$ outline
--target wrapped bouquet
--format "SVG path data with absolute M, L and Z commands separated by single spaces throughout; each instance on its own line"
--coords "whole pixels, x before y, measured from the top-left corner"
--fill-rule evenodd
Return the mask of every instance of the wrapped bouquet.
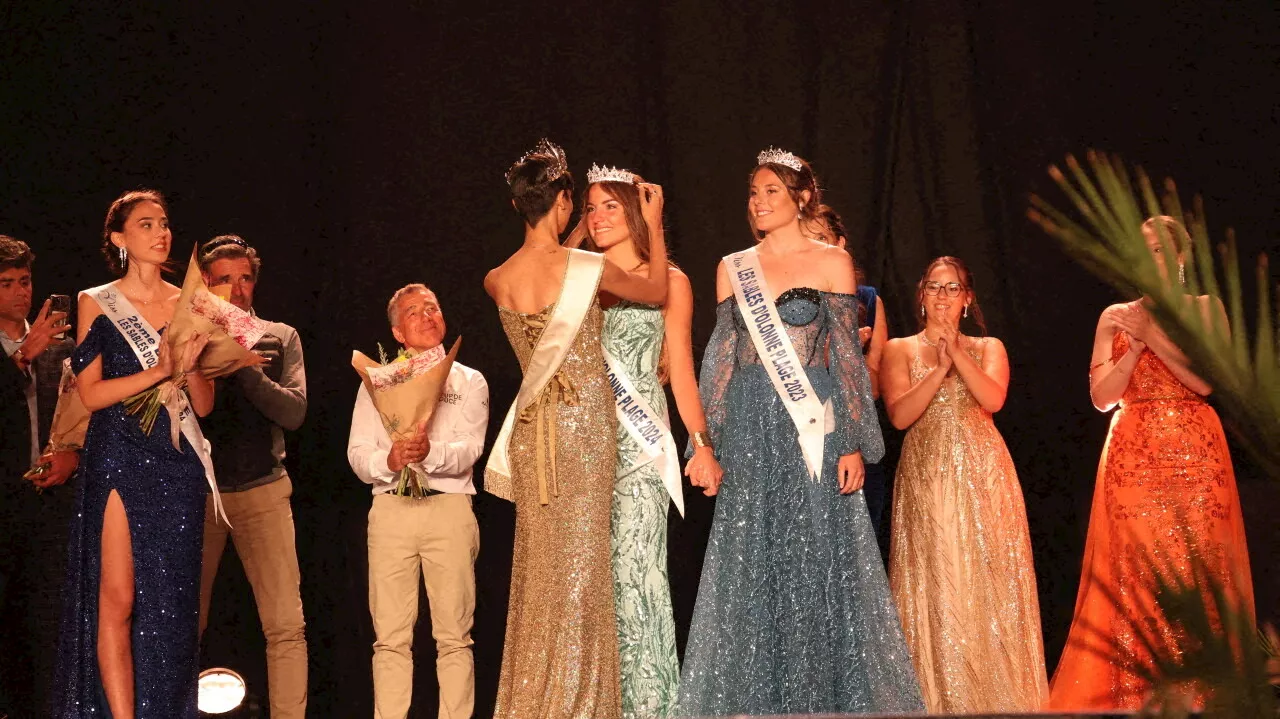
M 446 354 L 442 345 L 417 354 L 402 352 L 391 362 L 380 350 L 380 363 L 357 351 L 353 352 L 352 365 L 359 375 L 379 414 L 385 428 L 393 442 L 411 437 L 419 423 L 429 421 L 439 400 L 460 346 L 460 337 Z M 422 496 L 426 477 L 420 477 L 419 470 L 406 466 L 397 475 L 397 491 L 404 496 Z
M 62 363 L 62 368 L 57 401 L 52 420 L 48 443 L 44 450 L 43 455 L 66 451 L 76 451 L 82 448 L 90 417 L 90 413 L 82 402 L 76 387 L 76 376 L 70 367 L 70 358 L 65 358 Z M 24 474 L 24 478 L 29 480 L 38 478 L 51 469 L 51 463 L 43 462 L 33 467 Z
M 268 323 L 233 305 L 224 298 L 229 292 L 218 292 L 221 288 L 210 289 L 205 283 L 193 250 L 174 315 L 164 335 L 174 357 L 179 357 L 186 342 L 196 333 L 206 334 L 209 338 L 196 366 L 204 376 L 211 379 L 228 375 L 244 367 L 262 364 L 264 359 L 250 350 L 267 331 Z M 175 363 L 175 377 L 125 400 L 126 412 L 140 416 L 141 429 L 149 434 L 161 409 L 167 409 L 171 415 L 171 428 L 174 445 L 178 446 L 178 423 L 176 415 L 181 402 L 179 395 L 185 384 L 185 378 Z

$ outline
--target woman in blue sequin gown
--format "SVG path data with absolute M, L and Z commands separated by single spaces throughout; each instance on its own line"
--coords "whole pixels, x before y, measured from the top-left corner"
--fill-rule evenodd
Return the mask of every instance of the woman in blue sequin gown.
M 752 173 L 748 215 L 761 241 L 757 250 L 769 291 L 775 294 L 780 317 L 816 394 L 833 405 L 834 430 L 826 436 L 820 477 L 809 476 L 795 427 L 762 366 L 733 295 L 724 263 L 719 270 L 717 324 L 704 356 L 700 385 L 714 446 L 724 469 L 682 672 L 679 714 L 697 715 L 920 711 L 923 705 L 861 491 L 862 460 L 877 461 L 884 450 L 860 346 L 855 333 L 857 305 L 852 263 L 845 251 L 806 238 L 800 220 L 811 221 L 819 199 L 817 184 L 807 164 L 788 156 L 800 169 L 776 163 L 763 164 Z
M 175 363 L 190 370 L 204 342 L 189 342 L 181 357 L 171 359 L 166 351 L 153 368 L 143 369 L 128 340 L 103 313 L 92 295 L 80 294 L 78 344 L 72 360 L 82 398 L 92 413 L 81 456 L 76 516 L 71 527 L 56 685 L 55 716 L 61 719 L 104 716 L 119 719 L 176 719 L 197 717 L 196 688 L 198 669 L 197 622 L 204 507 L 208 490 L 204 467 L 184 436 L 179 451 L 171 444 L 169 416 L 161 411 L 149 435 L 141 430 L 138 417 L 126 414 L 121 400 L 167 379 Z M 171 240 L 163 198 L 157 192 L 129 192 L 111 205 L 104 232 L 104 250 L 121 279 L 107 286 L 124 296 L 152 328 L 163 327 L 172 316 L 180 291 L 160 278 L 160 266 L 167 258 Z M 188 377 L 192 407 L 201 415 L 212 405 L 212 385 L 197 373 Z M 120 247 L 129 253 L 122 269 Z

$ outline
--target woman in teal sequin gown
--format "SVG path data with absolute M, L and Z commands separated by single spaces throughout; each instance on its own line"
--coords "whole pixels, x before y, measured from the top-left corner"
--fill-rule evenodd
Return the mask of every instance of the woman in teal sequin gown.
M 683 666 L 679 708 L 680 716 L 846 712 L 874 713 L 917 712 L 924 707 L 861 491 L 862 463 L 880 459 L 883 444 L 856 329 L 857 303 L 852 263 L 846 251 L 808 238 L 800 222 L 810 223 L 820 200 L 816 181 L 808 165 L 788 154 L 795 166 L 765 163 L 752 172 L 748 215 L 760 241 L 756 249 L 764 278 L 798 358 L 818 398 L 831 403 L 833 426 L 825 439 L 820 476 L 811 478 L 801 451 L 796 428 L 763 367 L 733 294 L 724 262 L 718 271 L 717 323 L 703 359 L 701 389 L 711 434 L 724 470 Z
M 618 467 L 612 506 L 612 550 L 616 612 L 619 640 L 623 716 L 630 719 L 671 716 L 678 696 L 679 670 L 667 566 L 667 534 L 668 504 L 672 499 L 655 462 L 644 462 L 640 445 L 620 422 L 618 430 Z M 669 375 L 682 420 L 690 431 L 705 431 L 705 421 L 697 391 L 691 348 L 692 290 L 685 274 L 672 266 L 668 276 L 668 301 L 662 308 L 604 297 L 606 308 L 602 339 L 605 350 L 619 363 L 637 391 L 659 417 L 667 418 L 667 403 L 662 384 Z M 584 202 L 583 227 L 576 237 L 585 240 L 589 250 L 603 251 L 612 262 L 635 273 L 647 272 L 650 233 L 662 232 L 661 207 L 640 200 L 639 177 L 623 170 L 607 174 L 589 173 Z M 707 494 L 714 494 L 721 472 L 710 447 L 701 449 L 685 471 Z

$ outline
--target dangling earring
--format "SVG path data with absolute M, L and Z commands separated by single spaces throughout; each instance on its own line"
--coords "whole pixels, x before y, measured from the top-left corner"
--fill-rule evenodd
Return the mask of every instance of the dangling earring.
M 921 307 L 920 312 L 922 318 L 926 317 L 925 307 L 922 303 Z
M 1186 285 L 1185 266 L 1184 264 L 1180 262 L 1178 267 L 1179 271 L 1179 281 L 1181 285 Z
M 127 267 L 128 255 L 127 249 L 122 246 L 119 249 L 119 259 L 122 271 Z
M 967 303 L 964 307 L 962 315 L 963 318 L 967 318 L 968 314 L 968 309 L 969 305 Z

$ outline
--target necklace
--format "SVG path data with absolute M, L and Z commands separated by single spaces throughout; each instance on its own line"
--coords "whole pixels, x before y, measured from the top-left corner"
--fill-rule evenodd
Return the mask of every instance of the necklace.
M 937 348 L 937 343 L 929 340 L 925 331 L 921 331 L 919 336 L 922 343 L 927 346 Z

